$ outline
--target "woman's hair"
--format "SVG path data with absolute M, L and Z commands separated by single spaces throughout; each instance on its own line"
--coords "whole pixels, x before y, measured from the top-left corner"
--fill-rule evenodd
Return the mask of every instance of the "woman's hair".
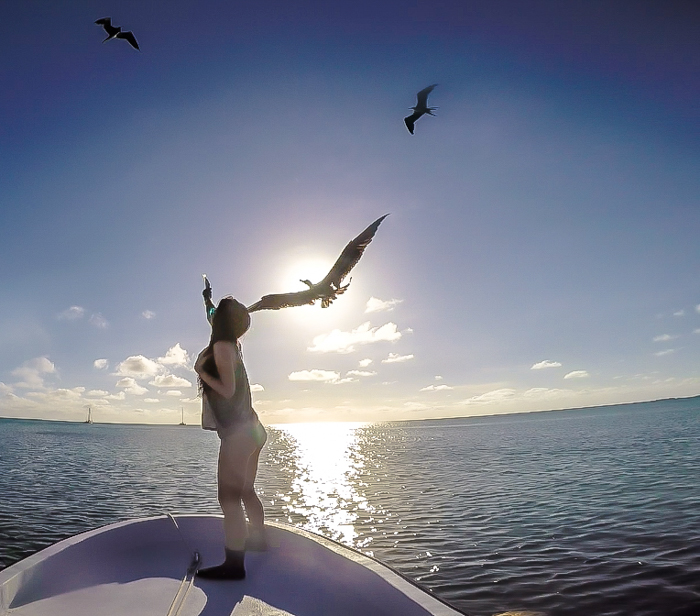
M 209 345 L 210 354 L 203 366 L 204 370 L 216 378 L 220 376 L 214 359 L 213 348 L 214 343 L 220 341 L 229 341 L 237 344 L 240 337 L 244 335 L 250 326 L 251 318 L 245 306 L 230 296 L 221 299 L 214 313 L 212 320 L 212 332 Z M 199 392 L 207 392 L 211 388 L 198 377 Z
M 251 320 L 250 315 L 245 306 L 232 297 L 224 297 L 219 303 L 212 319 L 212 334 L 210 344 L 222 340 L 233 342 L 237 342 L 240 337 L 249 329 Z

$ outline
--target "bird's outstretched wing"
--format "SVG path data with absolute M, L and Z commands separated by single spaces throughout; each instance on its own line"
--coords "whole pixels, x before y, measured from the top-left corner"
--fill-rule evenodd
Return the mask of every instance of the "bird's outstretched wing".
M 433 84 L 428 86 L 417 93 L 417 107 L 422 107 L 427 108 L 427 100 L 428 96 L 432 91 L 438 84 Z
M 322 307 L 328 307 L 340 294 L 344 293 L 348 285 L 341 286 L 342 281 L 359 260 L 367 246 L 372 240 L 380 224 L 388 214 L 378 219 L 370 225 L 346 246 L 337 260 L 323 280 L 310 286 L 310 288 L 299 292 L 265 295 L 257 302 L 247 308 L 248 312 L 270 309 L 275 310 L 287 307 L 301 306 L 311 304 L 320 299 Z
M 132 32 L 130 31 L 124 31 L 126 32 L 121 32 L 116 35 L 116 38 L 121 38 L 127 40 L 134 49 L 139 50 L 138 44 Z
M 308 289 L 303 291 L 287 293 L 265 295 L 257 302 L 247 308 L 248 312 L 252 312 L 269 309 L 276 310 L 283 308 L 307 305 L 313 304 L 321 296 L 313 289 Z
M 413 135 L 414 131 L 415 121 L 423 115 L 423 114 L 419 112 L 415 112 L 409 116 L 405 117 L 404 120 L 406 126 L 409 132 Z
M 95 21 L 94 23 L 98 25 L 107 26 L 111 26 L 111 18 L 107 17 L 106 18 L 102 18 Z
M 380 224 L 388 214 L 385 214 L 371 224 L 355 238 L 346 245 L 341 254 L 323 280 L 318 283 L 319 287 L 327 286 L 331 284 L 339 288 L 343 280 L 360 259 L 366 248 L 372 240 Z

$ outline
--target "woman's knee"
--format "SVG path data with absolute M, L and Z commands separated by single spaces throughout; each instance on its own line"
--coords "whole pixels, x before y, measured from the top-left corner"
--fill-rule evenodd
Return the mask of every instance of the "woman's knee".
M 246 501 L 252 499 L 257 499 L 258 497 L 256 492 L 253 486 L 251 485 L 252 486 L 247 486 L 243 489 L 242 494 L 242 500 Z
M 219 484 L 218 489 L 218 498 L 219 502 L 223 508 L 226 503 L 232 502 L 240 502 L 243 496 L 244 491 L 244 487 L 242 483 L 234 482 Z

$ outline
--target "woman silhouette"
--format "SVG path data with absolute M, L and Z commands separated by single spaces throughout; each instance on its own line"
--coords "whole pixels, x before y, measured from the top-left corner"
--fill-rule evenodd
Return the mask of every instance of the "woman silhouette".
M 198 375 L 203 402 L 204 417 L 209 415 L 213 422 L 203 421 L 203 427 L 217 430 L 220 441 L 217 477 L 219 502 L 224 515 L 225 549 L 226 558 L 223 564 L 198 571 L 200 577 L 215 579 L 241 579 L 245 577 L 244 557 L 246 549 L 265 549 L 264 508 L 254 489 L 260 451 L 268 437 L 253 408 L 248 378 L 242 358 L 239 339 L 250 327 L 250 316 L 244 305 L 231 297 L 225 297 L 220 301 L 211 318 L 212 332 L 210 343 L 198 356 L 194 368 Z M 246 513 L 251 527 L 250 537 L 247 530 Z

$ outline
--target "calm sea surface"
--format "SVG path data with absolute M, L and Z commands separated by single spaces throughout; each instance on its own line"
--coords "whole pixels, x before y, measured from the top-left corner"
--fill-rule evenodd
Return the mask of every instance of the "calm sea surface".
M 258 487 L 269 518 L 311 530 L 375 556 L 472 616 L 522 610 L 548 615 L 689 616 L 700 613 L 700 398 L 581 410 L 481 418 L 384 424 L 316 424 L 269 428 L 270 439 L 262 455 Z M 217 437 L 198 428 L 80 424 L 0 419 L 0 569 L 65 537 L 119 520 L 165 513 L 219 513 L 215 484 Z

